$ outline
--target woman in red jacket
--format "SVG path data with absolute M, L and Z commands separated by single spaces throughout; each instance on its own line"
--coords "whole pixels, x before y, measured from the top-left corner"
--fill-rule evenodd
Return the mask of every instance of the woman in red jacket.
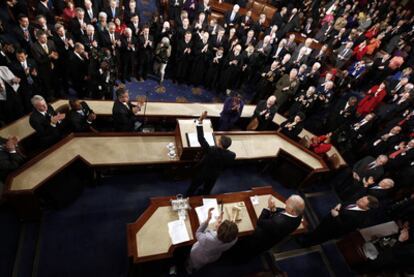
M 365 39 L 364 41 L 357 46 L 353 49 L 353 54 L 359 62 L 364 57 L 367 52 L 368 48 L 367 47 L 367 43 Z
M 376 85 L 371 88 L 367 93 L 365 97 L 360 101 L 357 107 L 357 113 L 363 116 L 370 113 L 374 110 L 387 94 L 387 89 L 386 84 L 387 83 L 383 82 L 379 85 Z
M 332 147 L 331 141 L 331 137 L 332 133 L 327 133 L 329 134 L 318 136 L 312 137 L 310 143 L 310 149 L 315 153 L 321 156 L 324 156 L 325 153 L 329 152 L 329 151 Z

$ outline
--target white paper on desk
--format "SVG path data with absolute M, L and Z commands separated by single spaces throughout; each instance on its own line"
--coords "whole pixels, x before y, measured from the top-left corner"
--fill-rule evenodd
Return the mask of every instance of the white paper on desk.
M 195 132 L 193 133 L 187 133 L 188 141 L 190 147 L 199 147 L 201 146 L 198 141 L 197 133 Z M 204 132 L 204 137 L 209 145 L 211 146 L 215 146 L 215 142 L 214 140 L 213 133 L 209 132 L 205 133 Z
M 212 213 L 212 217 L 210 221 L 210 223 L 214 223 L 218 217 L 219 213 L 217 199 L 213 198 L 203 198 L 203 206 L 197 207 L 195 208 L 198 218 L 200 224 L 206 220 L 208 215 L 208 211 L 210 208 L 214 208 L 213 212 Z
M 250 199 L 253 206 L 259 205 L 259 199 L 257 195 L 253 196 L 251 196 Z
M 168 223 L 168 231 L 173 245 L 185 242 L 190 240 L 186 225 L 184 220 L 175 220 L 177 221 L 172 221 Z

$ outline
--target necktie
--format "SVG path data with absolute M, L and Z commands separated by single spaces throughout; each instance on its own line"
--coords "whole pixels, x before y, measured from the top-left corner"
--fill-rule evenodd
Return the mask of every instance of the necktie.
M 410 113 L 410 114 L 406 116 L 403 120 L 402 120 L 397 124 L 400 126 L 404 125 L 404 123 L 410 119 L 413 114 L 413 112 Z
M 89 16 L 92 20 L 93 16 L 92 10 L 88 10 L 88 11 Z
M 396 151 L 395 151 L 389 155 L 390 160 L 391 159 L 394 159 L 398 156 L 405 151 L 405 148 L 403 147 L 401 148 Z
M 93 41 L 93 36 L 91 34 L 89 37 L 90 43 L 94 42 Z
M 47 44 L 43 44 L 43 46 L 42 46 L 46 54 L 49 54 L 49 52 Z
M 113 44 L 115 41 L 114 34 L 110 34 L 111 38 L 111 43 Z

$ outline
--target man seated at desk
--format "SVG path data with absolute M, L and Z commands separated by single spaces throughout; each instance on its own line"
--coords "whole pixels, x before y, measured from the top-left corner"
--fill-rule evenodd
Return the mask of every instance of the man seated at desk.
M 18 139 L 15 137 L 11 137 L 7 138 L 0 137 L 0 183 L 5 181 L 8 174 L 12 171 L 18 168 L 24 161 L 24 157 L 18 148 Z M 0 195 L 2 190 L 0 188 Z
M 125 132 L 129 132 L 138 131 L 142 124 L 143 123 L 139 122 L 136 116 L 141 110 L 141 104 L 133 105 L 129 100 L 129 92 L 123 87 L 117 88 L 116 94 L 117 98 L 114 102 L 112 111 L 112 115 L 114 122 L 116 131 Z
M 228 149 L 232 142 L 231 137 L 223 136 L 216 137 L 216 146 L 210 146 L 204 137 L 203 128 L 203 120 L 207 117 L 207 113 L 205 110 L 200 117 L 197 124 L 197 131 L 198 141 L 202 148 L 204 155 L 200 162 L 196 166 L 196 172 L 193 178 L 190 186 L 186 193 L 187 196 L 198 195 L 209 195 L 217 179 L 222 171 L 235 160 L 236 154 Z M 202 186 L 202 189 L 197 193 L 198 188 Z
M 35 129 L 37 138 L 39 143 L 41 147 L 47 147 L 57 142 L 62 137 L 63 129 L 63 121 L 65 118 L 65 114 L 56 113 L 52 106 L 47 104 L 44 98 L 40 95 L 36 95 L 32 97 L 31 102 L 35 110 L 30 114 L 29 122 L 32 128 Z
M 69 104 L 71 109 L 68 115 L 68 120 L 70 125 L 73 132 L 89 132 L 91 131 L 96 132 L 96 130 L 91 126 L 96 118 L 96 114 L 90 108 L 87 103 L 78 99 L 73 100 L 69 100 Z
M 305 207 L 305 201 L 298 195 L 291 195 L 286 201 L 286 205 L 285 209 L 276 207 L 276 203 L 272 195 L 268 200 L 268 208 L 263 209 L 258 219 L 256 228 L 253 235 L 240 242 L 234 249 L 234 254 L 239 256 L 242 255 L 242 260 L 248 259 L 254 257 L 271 248 L 297 229 L 301 223 L 303 214 Z
M 276 102 L 276 96 L 272 95 L 267 100 L 263 100 L 258 103 L 256 107 L 253 115 L 252 120 L 247 128 L 249 130 L 254 130 L 259 131 L 268 130 L 270 124 L 271 124 L 274 117 L 276 113 L 278 108 Z

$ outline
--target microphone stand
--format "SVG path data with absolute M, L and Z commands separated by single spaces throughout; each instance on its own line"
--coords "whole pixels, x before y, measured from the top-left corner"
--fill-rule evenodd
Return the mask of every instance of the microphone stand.
M 145 93 L 145 98 L 143 116 L 143 123 L 141 129 L 143 130 L 146 123 L 147 118 L 146 117 L 146 112 L 148 101 L 148 95 L 149 93 L 147 89 Z

